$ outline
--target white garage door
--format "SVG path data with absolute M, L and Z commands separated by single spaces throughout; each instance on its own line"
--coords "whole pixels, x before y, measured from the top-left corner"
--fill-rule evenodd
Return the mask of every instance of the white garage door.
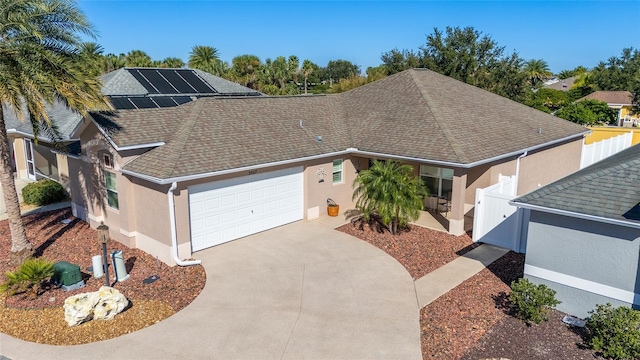
M 196 251 L 289 223 L 303 219 L 303 177 L 302 166 L 281 170 L 257 174 L 188 187 L 192 250 Z

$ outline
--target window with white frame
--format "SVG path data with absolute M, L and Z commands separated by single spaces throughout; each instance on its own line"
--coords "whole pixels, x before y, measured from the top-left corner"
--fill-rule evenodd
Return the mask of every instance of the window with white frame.
M 106 189 L 107 201 L 108 206 L 115 209 L 119 209 L 118 194 L 117 189 L 116 174 L 108 171 L 104 171 L 105 181 L 105 185 Z
M 333 160 L 333 182 L 334 184 L 343 182 L 343 160 L 341 159 L 336 159 L 338 160 Z
M 436 196 L 450 198 L 453 185 L 453 176 L 454 172 L 453 169 L 443 168 L 425 165 L 420 165 L 420 178 L 428 190 L 430 196 Z

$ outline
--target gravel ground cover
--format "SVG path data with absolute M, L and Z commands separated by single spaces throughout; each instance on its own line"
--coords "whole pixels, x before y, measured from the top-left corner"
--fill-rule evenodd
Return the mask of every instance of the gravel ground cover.
M 560 321 L 565 314 L 553 311 L 548 322 L 529 327 L 523 322 L 511 316 L 507 301 L 511 282 L 523 276 L 524 254 L 509 252 L 485 269 L 423 308 L 420 313 L 421 337 L 423 359 L 463 359 L 467 360 L 484 359 L 539 360 L 546 359 L 597 359 L 594 352 L 582 346 L 582 330 L 569 327 Z M 410 231 L 394 236 L 387 232 L 381 233 L 366 226 L 361 229 L 349 223 L 337 229 L 369 242 L 383 250 L 400 262 L 415 279 L 428 273 L 476 247 L 469 234 L 457 237 L 441 232 L 413 225 Z
M 415 280 L 440 267 L 478 246 L 478 244 L 472 242 L 471 237 L 467 234 L 456 237 L 443 232 L 436 231 L 418 226 L 410 226 L 409 232 L 405 230 L 395 236 L 387 231 L 381 232 L 366 225 L 361 228 L 357 225 L 347 224 L 336 229 L 364 240 L 381 249 L 401 263 Z
M 131 307 L 109 321 L 92 321 L 70 328 L 64 320 L 63 304 L 67 297 L 79 293 L 95 291 L 105 284 L 105 277 L 95 279 L 87 268 L 92 265 L 91 256 L 102 254 L 102 246 L 97 240 L 96 232 L 86 222 L 73 217 L 69 209 L 24 216 L 23 220 L 26 227 L 27 236 L 36 250 L 36 256 L 55 262 L 66 261 L 80 266 L 82 276 L 86 283 L 84 288 L 70 291 L 49 287 L 35 301 L 22 294 L 12 296 L 0 295 L 0 332 L 29 341 L 59 345 L 79 344 L 108 339 L 149 326 L 170 316 L 190 304 L 204 287 L 206 276 L 202 266 L 170 267 L 138 249 L 131 249 L 113 240 L 107 242 L 107 254 L 117 249 L 122 250 L 125 262 L 130 278 L 125 281 L 113 284 L 114 280 L 113 270 L 110 266 L 110 280 L 113 286 L 130 300 Z M 11 239 L 7 220 L 0 221 L 0 274 L 16 269 L 8 263 Z M 159 279 L 149 285 L 142 282 L 154 275 Z M 72 220 L 68 225 L 61 222 L 66 219 Z

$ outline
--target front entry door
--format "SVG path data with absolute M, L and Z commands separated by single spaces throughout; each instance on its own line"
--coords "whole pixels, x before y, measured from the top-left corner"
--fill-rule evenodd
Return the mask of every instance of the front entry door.
M 33 141 L 30 139 L 25 139 L 25 153 L 27 170 L 27 174 L 28 178 L 32 180 L 36 180 L 36 169 L 35 165 L 34 154 Z

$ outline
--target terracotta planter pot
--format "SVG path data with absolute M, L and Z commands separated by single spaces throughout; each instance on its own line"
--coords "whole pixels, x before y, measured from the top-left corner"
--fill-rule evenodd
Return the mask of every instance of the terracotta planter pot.
M 334 205 L 336 206 L 327 206 L 327 211 L 329 216 L 333 216 L 334 217 L 339 215 L 339 205 Z

